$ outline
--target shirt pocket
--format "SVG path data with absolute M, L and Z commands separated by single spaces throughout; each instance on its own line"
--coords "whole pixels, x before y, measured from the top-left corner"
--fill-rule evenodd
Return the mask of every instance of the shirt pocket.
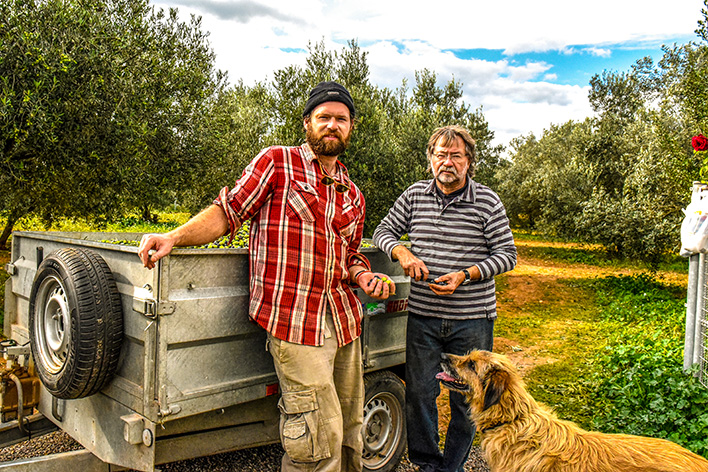
M 340 234 L 343 238 L 347 238 L 353 234 L 357 227 L 359 219 L 361 213 L 360 209 L 350 204 L 348 205 L 343 205 L 340 228 Z
M 290 184 L 287 197 L 286 212 L 287 216 L 291 218 L 296 218 L 304 222 L 314 222 L 318 213 L 318 207 L 319 197 L 315 188 L 307 182 L 293 180 Z

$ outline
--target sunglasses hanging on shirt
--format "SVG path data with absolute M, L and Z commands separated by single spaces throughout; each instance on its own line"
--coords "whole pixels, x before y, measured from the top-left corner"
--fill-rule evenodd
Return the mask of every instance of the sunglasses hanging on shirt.
M 341 194 L 349 191 L 350 187 L 346 184 L 337 180 L 330 176 L 326 174 L 323 167 L 318 159 L 317 162 L 323 175 L 320 181 L 323 185 L 328 186 L 335 185 L 334 188 L 336 192 Z

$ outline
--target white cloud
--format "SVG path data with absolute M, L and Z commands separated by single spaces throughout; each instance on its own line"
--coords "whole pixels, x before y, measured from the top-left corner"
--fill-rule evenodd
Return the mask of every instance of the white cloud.
M 265 2 L 261 2 L 253 0 L 221 1 L 215 0 L 170 0 L 170 4 L 196 9 L 206 14 L 210 14 L 219 19 L 228 21 L 233 20 L 244 24 L 256 18 L 268 18 L 286 22 L 297 23 L 297 17 L 290 16 L 287 12 L 283 12 L 281 8 L 269 5 Z
M 597 0 L 591 3 L 562 0 L 501 0 L 494 2 L 475 2 L 468 0 L 455 0 L 437 4 L 428 2 L 405 0 L 372 1 L 361 0 L 356 2 L 327 2 L 334 14 L 329 17 L 343 37 L 357 37 L 363 41 L 415 39 L 423 38 L 435 47 L 440 49 L 461 48 L 478 48 L 505 49 L 510 53 L 532 52 L 558 48 L 564 45 L 615 43 L 645 39 L 659 39 L 692 32 L 700 15 L 702 0 L 674 0 L 670 6 L 663 0 Z M 355 10 L 361 11 L 360 16 L 352 15 Z
M 166 0 L 155 7 L 177 6 L 184 21 L 191 14 L 203 16 L 203 30 L 211 32 L 210 41 L 217 55 L 217 67 L 228 71 L 232 83 L 241 79 L 247 84 L 272 79 L 273 72 L 291 65 L 304 65 L 308 43 L 323 40 L 328 49 L 338 50 L 354 38 L 368 54 L 372 82 L 382 87 L 397 88 L 406 78 L 410 89 L 414 84 L 414 72 L 426 68 L 437 73 L 442 84 L 454 77 L 464 84 L 464 101 L 474 109 L 481 106 L 498 142 L 505 144 L 513 137 L 531 132 L 538 135 L 552 123 L 561 123 L 590 116 L 587 85 L 559 85 L 557 72 L 550 63 L 539 61 L 516 63 L 510 55 L 527 52 L 558 51 L 579 56 L 610 57 L 612 46 L 630 47 L 638 41 L 659 45 L 672 38 L 691 36 L 701 16 L 702 0 L 673 0 L 669 5 L 663 0 L 596 0 L 592 3 L 563 0 L 499 0 L 495 2 L 456 0 L 435 3 L 411 0 L 290 0 Z M 499 60 L 461 59 L 448 50 L 485 49 L 503 50 L 507 57 Z
M 559 100 L 547 100 L 540 103 L 528 102 L 521 102 L 501 94 L 495 95 L 486 102 L 483 109 L 484 114 L 495 134 L 496 142 L 507 144 L 513 138 L 531 133 L 538 137 L 553 124 L 561 124 L 571 120 L 582 120 L 593 113 L 586 98 L 590 87 L 550 85 L 543 85 L 537 90 L 531 90 L 527 92 L 537 97 L 547 94 L 554 95 Z
M 550 66 L 544 63 L 532 62 L 515 66 L 508 61 L 461 60 L 448 52 L 442 52 L 423 42 L 404 42 L 403 52 L 390 42 L 380 42 L 366 48 L 373 82 L 391 88 L 399 87 L 404 78 L 408 79 L 409 89 L 414 85 L 414 71 L 425 67 L 437 73 L 440 82 L 446 82 L 453 78 L 463 83 L 464 101 L 474 109 L 481 106 L 485 116 L 495 134 L 495 142 L 505 144 L 516 136 L 533 132 L 538 136 L 552 123 L 560 123 L 573 119 L 583 119 L 592 113 L 587 100 L 589 87 L 561 85 L 550 83 L 546 73 Z
M 612 53 L 610 49 L 603 48 L 591 47 L 592 48 L 587 48 L 583 50 L 594 56 L 601 57 L 610 57 Z
M 510 79 L 521 82 L 525 81 L 534 80 L 549 70 L 552 66 L 544 62 L 528 62 L 521 66 L 508 66 L 508 75 Z

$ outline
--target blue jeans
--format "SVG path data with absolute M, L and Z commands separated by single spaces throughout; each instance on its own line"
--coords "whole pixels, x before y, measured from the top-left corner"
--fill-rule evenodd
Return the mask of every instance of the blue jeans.
M 440 383 L 435 377 L 440 371 L 441 353 L 463 355 L 474 349 L 492 350 L 494 321 L 486 319 L 464 320 L 453 320 L 421 316 L 409 314 L 407 328 L 406 371 L 406 413 L 409 460 L 420 467 L 420 472 L 462 472 L 471 448 L 476 429 L 468 416 L 468 407 L 462 394 L 451 391 L 449 396 L 451 415 L 443 452 L 439 448 L 438 415 L 436 400 L 440 392 Z

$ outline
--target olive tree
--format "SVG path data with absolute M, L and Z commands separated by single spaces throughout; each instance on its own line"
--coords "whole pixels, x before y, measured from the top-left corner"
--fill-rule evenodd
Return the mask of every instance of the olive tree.
M 272 124 L 267 141 L 279 144 L 296 145 L 304 141 L 302 114 L 309 90 L 322 80 L 335 80 L 345 86 L 351 93 L 357 108 L 357 115 L 350 145 L 340 158 L 347 167 L 353 180 L 362 191 L 366 199 L 367 213 L 364 234 L 369 237 L 400 194 L 415 181 L 431 177 L 427 171 L 426 144 L 434 129 L 442 125 L 457 124 L 468 128 L 477 140 L 479 151 L 479 175 L 492 181 L 497 166 L 501 165 L 501 147 L 492 145 L 493 135 L 480 109 L 472 112 L 462 100 L 462 84 L 454 80 L 440 86 L 435 73 L 429 70 L 417 71 L 415 87 L 409 91 L 405 81 L 400 88 L 393 90 L 377 87 L 371 83 L 366 54 L 355 41 L 350 41 L 347 46 L 338 51 L 328 51 L 322 42 L 309 45 L 309 54 L 304 67 L 292 66 L 276 71 L 270 87 L 272 91 Z
M 530 229 L 542 230 L 547 233 L 568 237 L 576 237 L 575 219 L 582 210 L 582 202 L 591 194 L 593 186 L 590 167 L 585 160 L 585 153 L 592 135 L 593 121 L 589 119 L 582 122 L 569 121 L 561 125 L 551 125 L 538 140 L 533 134 L 512 140 L 511 164 L 497 172 L 497 177 L 500 181 L 499 193 L 506 206 L 511 223 L 515 226 Z
M 610 252 L 656 264 L 667 252 L 676 252 L 680 242 L 679 229 L 683 215 L 681 209 L 689 201 L 691 182 L 699 179 L 700 162 L 692 152 L 690 144 L 692 135 L 708 131 L 708 81 L 708 47 L 704 44 L 692 43 L 663 48 L 663 55 L 656 64 L 649 58 L 640 59 L 627 73 L 605 73 L 592 79 L 591 104 L 601 115 L 586 156 L 588 164 L 594 168 L 592 176 L 595 186 L 592 195 L 583 204 L 584 210 L 577 222 L 578 233 L 584 239 L 602 243 Z M 705 40 L 705 22 L 699 22 L 698 35 Z
M 231 186 L 241 175 L 243 170 L 258 152 L 269 145 L 273 144 L 272 127 L 273 95 L 265 84 L 259 83 L 249 88 L 240 81 L 207 104 L 209 120 L 199 120 L 195 125 L 195 132 L 191 134 L 192 138 L 187 147 L 195 154 L 200 156 L 197 165 L 193 166 L 190 172 L 179 175 L 179 188 L 184 190 L 178 195 L 178 200 L 184 209 L 196 213 L 211 202 L 223 186 Z
M 154 11 L 145 0 L 8 0 L 0 5 L 0 201 L 0 214 L 7 222 L 0 243 L 4 245 L 12 227 L 18 219 L 33 214 L 49 222 L 60 216 L 106 218 L 131 208 L 142 208 L 145 213 L 173 198 L 180 190 L 174 175 L 188 175 L 201 157 L 192 153 L 189 145 L 206 111 L 204 103 L 222 90 L 224 77 L 213 68 L 214 57 L 197 18 L 187 24 L 178 21 L 176 11 Z

